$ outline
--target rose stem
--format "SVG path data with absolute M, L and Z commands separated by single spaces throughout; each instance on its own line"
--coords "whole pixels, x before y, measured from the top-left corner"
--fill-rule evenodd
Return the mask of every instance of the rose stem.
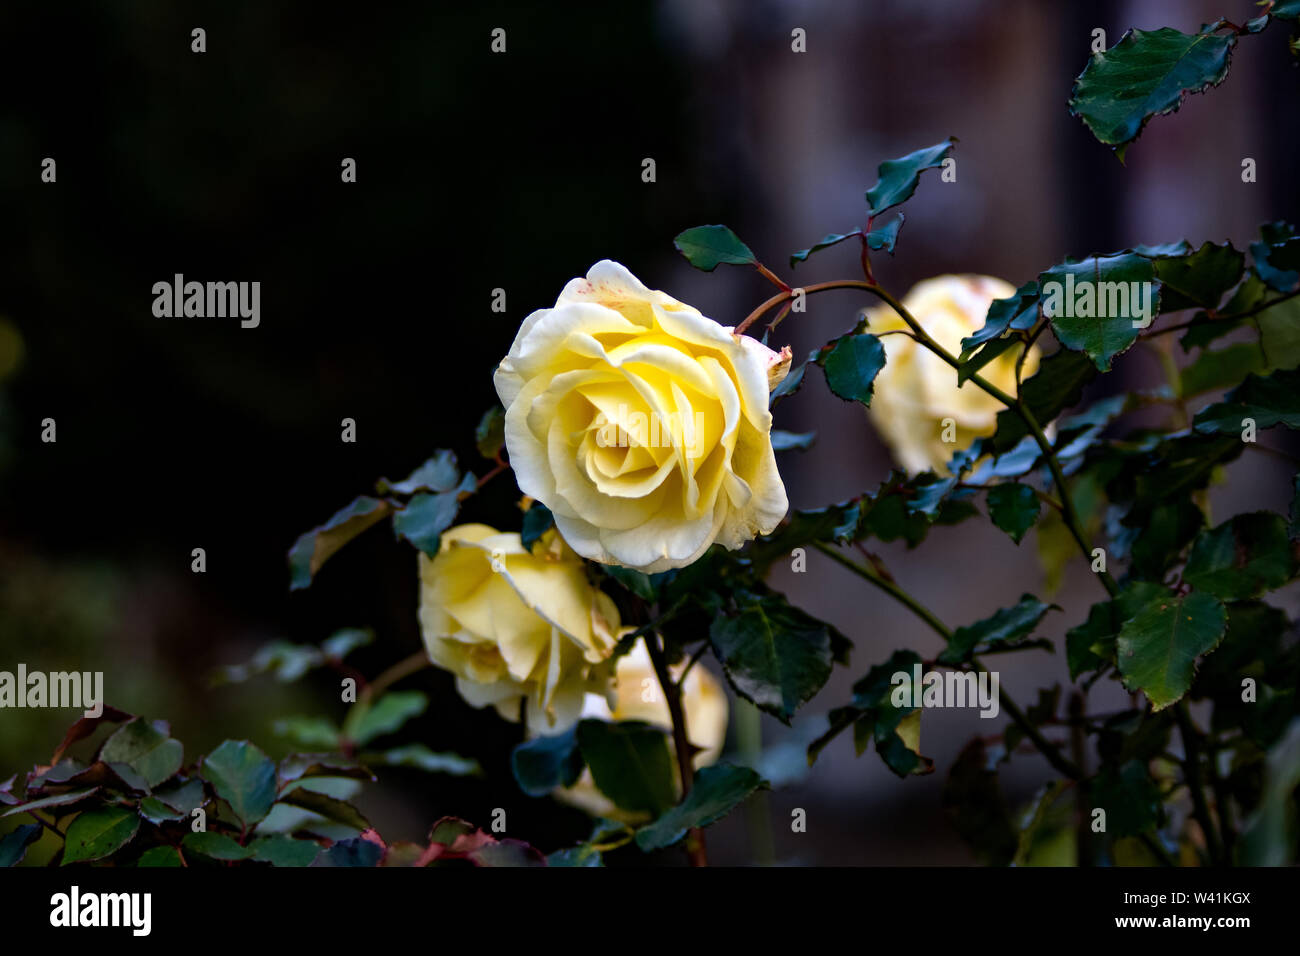
M 671 721 L 675 750 L 682 783 L 683 798 L 689 793 L 693 782 L 693 770 L 691 750 L 678 686 L 671 678 L 658 634 L 652 631 L 645 636 L 645 642 L 658 680 L 667 704 Z M 688 833 L 686 841 L 687 854 L 692 866 L 699 867 L 708 865 L 707 854 L 702 829 L 693 827 Z

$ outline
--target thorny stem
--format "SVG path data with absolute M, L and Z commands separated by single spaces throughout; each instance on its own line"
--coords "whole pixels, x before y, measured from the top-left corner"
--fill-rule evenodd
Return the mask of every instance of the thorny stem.
M 362 692 L 359 702 L 367 702 L 375 699 L 391 685 L 412 674 L 432 665 L 426 650 L 422 649 L 391 666 L 380 674 L 374 681 L 367 684 Z
M 494 459 L 495 463 L 493 468 L 482 476 L 477 479 L 476 484 L 476 490 L 480 489 L 492 479 L 510 468 L 509 464 L 503 460 L 499 450 Z
M 756 263 L 757 270 L 766 278 L 781 289 L 787 292 L 791 291 L 791 287 L 783 280 L 778 277 L 763 265 L 760 263 Z
M 65 834 L 58 829 L 56 825 L 46 820 L 34 811 L 27 811 L 30 816 L 43 826 L 60 837 L 66 839 Z
M 1182 763 L 1184 773 L 1193 802 L 1193 814 L 1203 832 L 1211 865 L 1220 865 L 1224 862 L 1222 844 L 1209 812 L 1202 785 L 1200 769 L 1200 745 L 1199 732 L 1192 721 L 1187 703 L 1185 699 L 1176 704 L 1176 717 L 1183 740 L 1185 757 Z
M 682 785 L 683 798 L 690 792 L 694 775 L 691 750 L 681 699 L 680 688 L 672 679 L 658 634 L 651 631 L 645 638 L 646 646 L 669 711 L 675 749 Z M 695 867 L 708 866 L 707 854 L 702 829 L 693 827 L 687 835 L 686 848 L 691 865 Z
M 1300 288 L 1261 303 L 1243 311 L 1224 315 L 1211 314 L 1211 321 L 1232 321 L 1252 317 L 1276 305 L 1300 295 Z M 1205 319 L 1198 322 L 1195 318 L 1188 321 L 1155 329 L 1141 336 L 1142 340 L 1146 341 L 1169 333 L 1185 330 L 1194 325 L 1201 325 L 1206 324 Z
M 847 557 L 826 543 L 814 541 L 813 546 L 834 560 L 892 596 L 924 621 L 947 642 L 952 639 L 952 631 L 918 601 L 899 586 L 880 577 L 874 570 Z M 1027 717 L 1004 688 L 999 685 L 999 698 L 1001 706 L 1020 729 L 1042 754 L 1051 766 L 1065 776 L 1075 780 L 1081 779 L 1083 775 L 1078 766 L 1063 756 L 1058 748 L 1045 738 Z M 972 659 L 972 665 L 976 671 L 988 671 L 978 659 Z
M 1076 510 L 1054 449 L 1032 412 L 1019 398 L 1007 394 L 976 373 L 968 377 L 971 382 L 1018 415 L 1034 438 L 1047 464 L 1059 491 L 1063 519 L 1086 559 L 1092 560 L 1093 551 Z M 875 283 L 857 280 L 838 280 L 805 287 L 802 292 L 808 294 L 835 289 L 858 288 L 873 294 L 892 308 L 909 327 L 916 341 L 955 369 L 961 369 L 960 361 L 933 339 L 903 305 L 893 296 Z M 771 298 L 758 307 L 734 331 L 739 335 L 765 312 L 794 295 L 792 290 Z M 1113 598 L 1119 593 L 1118 585 L 1106 570 L 1098 573 L 1103 586 Z

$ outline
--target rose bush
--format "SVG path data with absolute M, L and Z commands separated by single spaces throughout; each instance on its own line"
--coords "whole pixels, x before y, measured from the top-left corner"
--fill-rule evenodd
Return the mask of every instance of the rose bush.
M 769 390 L 785 376 L 790 353 L 775 353 L 749 336 L 739 336 L 665 293 L 648 289 L 621 265 L 607 260 L 593 265 L 586 278 L 569 281 L 554 306 L 528 315 L 494 377 L 505 410 L 505 442 L 520 490 L 548 506 L 565 541 L 582 557 L 653 573 L 690 564 L 716 542 L 734 550 L 758 534 L 771 532 L 789 508 L 770 442 Z
M 894 253 L 903 216 L 890 213 L 914 194 L 924 171 L 951 167 L 954 138 L 881 163 L 859 225 L 790 255 L 791 267 L 840 242 L 856 244 L 862 274 L 796 287 L 776 274 L 726 225 L 702 225 L 678 233 L 673 245 L 699 270 L 748 266 L 779 289 L 728 329 L 605 261 L 567 285 L 554 307 L 527 316 L 494 379 L 503 407 L 484 414 L 474 442 L 490 470 L 466 473 L 443 451 L 402 482 L 383 482 L 297 541 L 289 556 L 296 586 L 304 586 L 340 544 L 390 515 L 396 532 L 424 552 L 422 623 L 431 661 L 455 673 L 461 695 L 514 717 L 527 699 L 528 733 L 511 751 L 513 782 L 530 797 L 553 795 L 603 817 L 585 839 L 548 859 L 586 866 L 633 843 L 646 853 L 680 843 L 695 866 L 708 862 L 703 829 L 783 774 L 783 750 L 746 719 L 737 760 L 715 762 L 726 730 L 726 701 L 702 659 L 711 653 L 734 694 L 785 725 L 831 684 L 836 665 L 860 668 L 850 692 L 813 719 L 808 765 L 841 734 L 903 779 L 940 769 L 920 751 L 929 708 L 980 706 L 980 717 L 1007 716 L 1005 727 L 977 730 L 950 766 L 941 803 L 978 860 L 999 864 L 1287 863 L 1300 852 L 1291 817 L 1300 739 L 1295 622 L 1267 598 L 1300 576 L 1300 477 L 1266 510 L 1210 517 L 1208 486 L 1250 451 L 1290 458 L 1255 433 L 1299 424 L 1300 368 L 1287 342 L 1300 319 L 1300 229 L 1268 222 L 1245 254 L 1230 243 L 1140 245 L 1045 265 L 1018 287 L 986 276 L 938 276 L 898 299 L 877 280 L 872 253 Z M 877 542 L 913 547 L 983 515 L 1016 546 L 1035 529 L 1049 593 L 1071 559 L 1090 572 L 1092 599 L 1045 601 L 1012 577 L 981 619 L 954 627 L 914 596 Z M 790 514 L 774 461 L 769 401 L 790 399 L 817 367 L 832 395 L 862 405 L 904 468 L 846 499 Z M 1137 32 L 1090 60 L 1073 105 L 1103 125 L 1142 79 L 1133 62 L 1216 43 L 1223 49 L 1283 12 L 1265 13 L 1241 29 L 1221 20 L 1194 34 Z M 765 337 L 814 294 L 851 288 L 881 304 L 797 365 L 744 333 L 767 318 Z M 808 559 L 829 561 L 863 581 L 858 643 L 775 589 L 773 570 L 814 571 Z M 466 499 L 512 468 L 520 490 L 536 499 L 514 536 L 477 524 L 448 529 Z M 376 678 L 336 736 L 348 756 L 413 704 L 394 695 L 370 701 L 408 671 L 400 666 Z M 1022 688 L 1000 683 L 994 657 L 1058 646 L 1061 677 L 1027 706 Z M 1003 800 L 999 768 L 1032 750 L 1053 775 L 1028 804 Z M 1156 357 L 1164 383 L 1093 389 L 1130 349 Z M 914 614 L 916 631 L 881 647 L 876 611 L 882 594 Z M 1088 691 L 1105 679 L 1124 709 L 1096 712 Z M 1091 305 L 1057 309 L 1061 277 Z M 784 434 L 781 448 L 809 448 L 815 435 Z M 337 663 L 324 648 L 289 656 Z M 1002 562 L 991 544 L 988 552 L 951 559 Z

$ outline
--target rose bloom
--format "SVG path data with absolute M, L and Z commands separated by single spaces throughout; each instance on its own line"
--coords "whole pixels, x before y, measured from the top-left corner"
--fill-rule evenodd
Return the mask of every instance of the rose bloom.
M 997 414 L 1005 406 L 969 381 L 958 387 L 955 368 L 905 335 L 886 335 L 882 339 L 887 362 L 876 378 L 868 415 L 900 464 L 910 473 L 930 470 L 947 475 L 947 464 L 955 452 L 968 448 L 975 439 L 994 434 Z M 975 275 L 947 275 L 919 282 L 902 298 L 902 304 L 933 339 L 954 356 L 961 353 L 961 340 L 982 328 L 989 307 L 993 300 L 1013 296 L 1015 288 L 1001 279 Z M 979 375 L 1009 394 L 1016 394 L 1015 364 L 1024 347 L 1016 345 L 982 368 Z M 906 323 L 888 305 L 867 310 L 868 330 L 875 334 L 907 329 Z M 1025 360 L 1022 375 L 1027 379 L 1039 366 L 1039 352 L 1034 346 Z M 950 417 L 955 423 L 956 443 L 943 442 L 944 420 Z
M 604 695 L 592 694 L 587 697 L 581 716 L 614 721 L 639 720 L 672 732 L 671 718 L 644 641 L 640 639 L 631 650 L 617 660 L 612 708 Z M 690 671 L 682 687 L 682 703 L 688 738 L 700 751 L 693 757 L 693 766 L 697 769 L 713 764 L 719 757 L 725 742 L 728 719 L 728 702 L 725 692 L 716 678 L 698 663 Z M 628 821 L 638 821 L 648 816 L 621 810 L 597 789 L 589 769 L 585 768 L 573 787 L 557 789 L 554 794 L 561 801 L 583 809 L 593 816 Z M 675 680 L 687 664 L 683 662 L 670 670 Z
M 474 707 L 493 705 L 504 718 L 519 720 L 521 704 L 525 705 L 528 728 L 535 733 L 560 733 L 574 724 L 580 716 L 588 690 L 604 690 L 610 678 L 608 665 L 601 667 L 612 651 L 620 630 L 619 614 L 611 598 L 590 584 L 583 563 L 552 530 L 528 552 L 517 533 L 503 533 L 482 524 L 466 524 L 444 531 L 437 557 L 418 555 L 421 580 L 420 623 L 427 651 L 433 663 L 455 674 L 457 690 Z
M 548 506 L 564 539 L 583 557 L 653 573 L 690 564 L 716 542 L 734 550 L 756 535 L 772 532 L 789 507 L 770 441 L 769 392 L 789 370 L 790 352 L 775 353 L 751 337 L 740 336 L 664 293 L 648 289 L 622 266 L 606 259 L 593 266 L 585 279 L 570 280 L 553 307 L 527 316 L 493 380 L 506 411 L 505 442 L 520 490 Z

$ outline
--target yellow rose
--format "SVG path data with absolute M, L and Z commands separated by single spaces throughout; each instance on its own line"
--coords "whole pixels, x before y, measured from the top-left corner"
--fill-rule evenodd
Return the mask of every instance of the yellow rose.
M 789 352 L 775 353 L 751 337 L 740 336 L 662 292 L 649 290 L 622 266 L 606 259 L 593 266 L 585 279 L 570 280 L 553 307 L 527 316 L 493 380 L 506 411 L 505 441 L 520 490 L 548 506 L 564 539 L 584 558 L 652 572 L 689 565 L 716 541 L 734 550 L 756 535 L 772 532 L 789 507 L 770 442 L 769 392 L 789 370 Z
M 882 339 L 887 362 L 876 378 L 868 415 L 902 467 L 913 473 L 930 469 L 946 475 L 946 465 L 954 453 L 968 447 L 976 438 L 990 436 L 996 429 L 996 415 L 1005 406 L 969 381 L 958 387 L 955 369 L 934 354 L 904 335 L 886 335 Z M 936 342 L 953 355 L 961 354 L 961 340 L 982 328 L 990 303 L 1013 295 L 1016 289 L 1001 279 L 973 275 L 947 275 L 919 282 L 901 303 Z M 1016 393 L 1015 365 L 1023 347 L 1016 345 L 982 368 L 980 375 L 1006 393 Z M 866 311 L 870 332 L 877 334 L 908 328 L 902 319 L 886 305 Z M 1038 368 L 1039 352 L 1034 346 L 1024 362 L 1023 377 L 1028 378 Z M 953 419 L 956 442 L 944 442 L 944 419 Z
M 420 622 L 425 644 L 432 662 L 456 675 L 457 690 L 475 708 L 492 704 L 506 719 L 519 720 L 520 704 L 526 702 L 527 724 L 531 732 L 552 734 L 564 731 L 579 719 L 587 691 L 603 689 L 609 681 L 607 669 L 599 666 L 612 653 L 621 625 L 613 600 L 590 584 L 582 561 L 551 531 L 531 553 L 523 547 L 518 533 L 503 533 L 482 524 L 466 524 L 444 531 L 437 557 L 418 555 L 421 579 Z
M 671 718 L 644 641 L 640 639 L 631 650 L 617 660 L 613 708 L 603 695 L 588 694 L 582 717 L 610 720 L 640 720 L 671 732 Z M 710 765 L 719 758 L 725 741 L 728 719 L 728 701 L 720 682 L 697 663 L 687 676 L 682 688 L 682 703 L 689 741 L 699 749 L 692 762 L 696 769 Z M 557 790 L 554 795 L 562 801 L 585 810 L 593 816 L 624 820 L 640 820 L 646 815 L 623 812 L 597 789 L 589 769 L 585 769 L 574 786 Z M 685 666 L 684 662 L 671 670 L 675 679 Z

